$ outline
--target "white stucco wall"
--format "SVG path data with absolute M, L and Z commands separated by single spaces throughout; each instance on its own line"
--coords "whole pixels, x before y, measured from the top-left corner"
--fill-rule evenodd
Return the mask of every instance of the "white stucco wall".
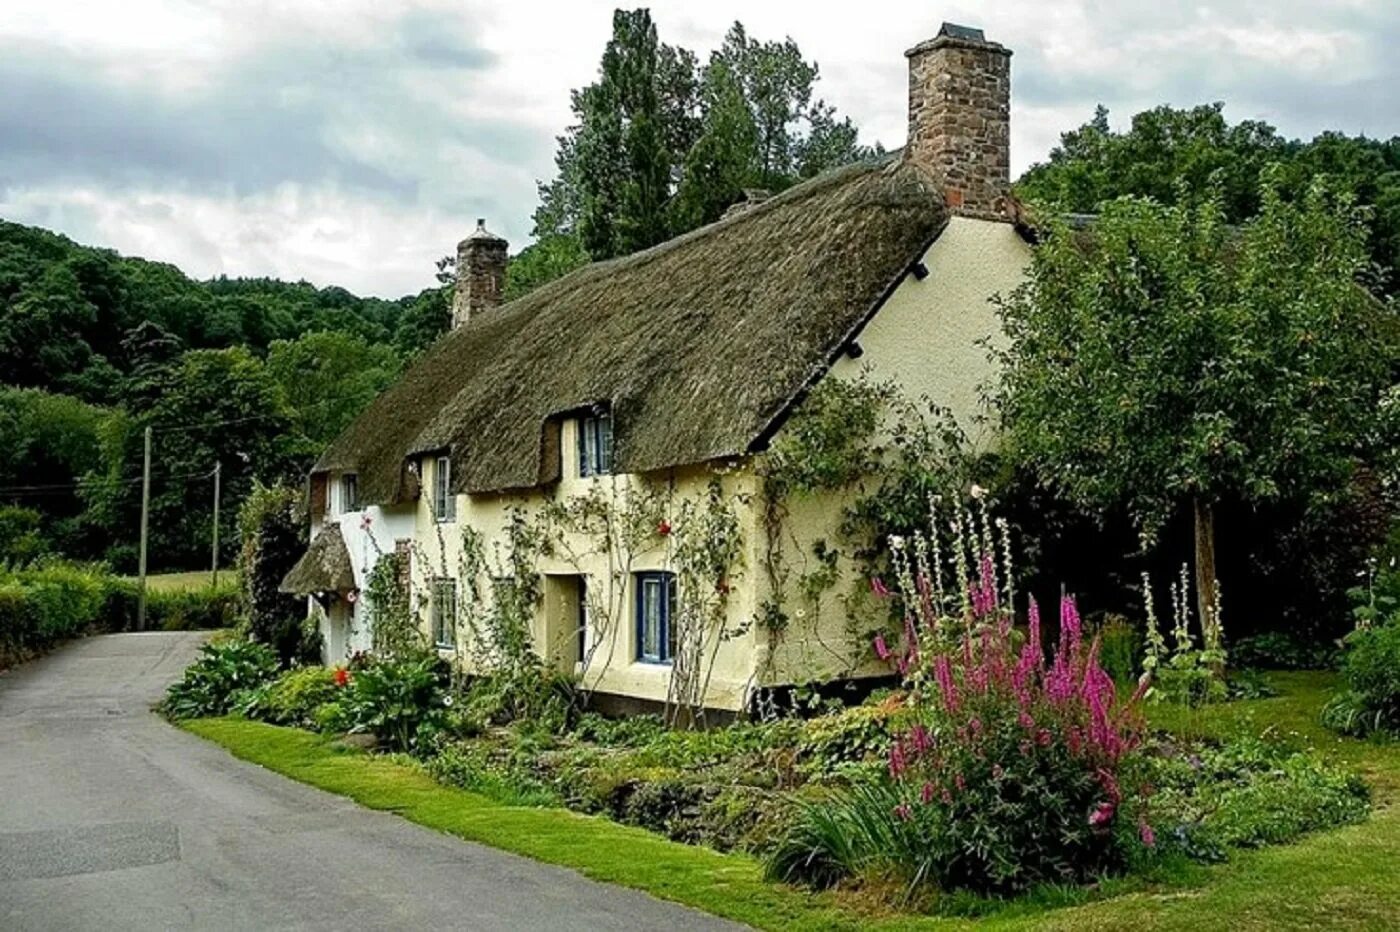
M 373 643 L 369 609 L 364 599 L 358 597 L 368 587 L 369 575 L 382 555 L 394 553 L 396 540 L 412 540 L 415 533 L 415 506 L 410 504 L 389 508 L 370 506 L 326 516 L 321 524 L 313 527 L 313 538 L 328 521 L 338 525 L 350 556 L 357 594 L 353 604 L 339 598 L 327 612 L 318 613 L 323 641 L 323 657 L 327 663 L 341 664 L 353 653 L 371 650 Z M 331 476 L 333 503 L 338 506 L 339 473 Z

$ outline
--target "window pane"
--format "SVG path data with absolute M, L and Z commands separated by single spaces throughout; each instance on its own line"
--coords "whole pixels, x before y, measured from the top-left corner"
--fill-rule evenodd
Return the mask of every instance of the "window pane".
M 591 418 L 584 418 L 580 422 L 581 476 L 588 476 L 596 474 L 598 470 L 597 427 L 596 419 Z
M 641 652 L 644 657 L 659 658 L 661 611 L 661 585 L 659 579 L 644 579 L 643 587 L 641 635 L 642 637 Z
M 601 474 L 612 473 L 612 424 L 610 415 L 605 415 L 597 418 L 598 430 L 598 455 L 596 471 Z

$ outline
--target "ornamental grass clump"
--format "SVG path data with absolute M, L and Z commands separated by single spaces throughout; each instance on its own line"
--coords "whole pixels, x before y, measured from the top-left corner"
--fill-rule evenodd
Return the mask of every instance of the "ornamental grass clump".
M 905 610 L 902 636 L 894 646 L 881 637 L 874 648 L 902 673 L 907 699 L 901 727 L 892 736 L 885 775 L 809 806 L 769 863 L 772 874 L 827 886 L 847 877 L 893 876 L 912 893 L 925 886 L 998 894 L 1017 892 L 1039 883 L 1082 882 L 1125 863 L 1132 847 L 1155 844 L 1139 788 L 1130 776 L 1144 727 L 1137 707 L 1147 679 L 1130 699 L 1119 701 L 1113 680 L 1099 663 L 1099 640 L 1087 640 L 1073 597 L 1061 599 L 1057 638 L 1047 652 L 1037 605 L 1031 601 L 1025 638 L 1014 635 L 1010 608 L 1010 558 L 997 565 L 994 526 L 983 510 L 954 517 L 948 546 L 935 545 L 933 537 L 893 543 L 893 561 Z

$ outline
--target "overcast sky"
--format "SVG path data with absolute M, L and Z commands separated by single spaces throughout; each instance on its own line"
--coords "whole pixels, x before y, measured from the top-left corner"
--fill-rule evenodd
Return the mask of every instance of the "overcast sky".
M 4 0 L 0 13 L 0 217 L 59 230 L 80 241 L 174 263 L 193 276 L 270 275 L 394 298 L 432 284 L 433 265 L 481 216 L 516 249 L 527 241 L 537 181 L 551 176 L 554 138 L 569 121 L 568 91 L 593 79 L 616 2 L 500 0 L 281 0 L 272 4 L 250 0 Z M 737 17 L 757 39 L 791 38 L 822 67 L 818 93 L 856 121 L 865 141 L 900 147 L 905 133 L 906 48 L 935 33 L 942 19 L 976 26 L 1013 50 L 1012 173 L 1044 157 L 1061 131 L 1084 122 L 1099 101 L 1109 106 L 1116 126 L 1146 106 L 1224 100 L 1229 119 L 1263 118 L 1290 135 L 1309 137 L 1326 128 L 1387 138 L 1400 132 L 1400 1 L 1235 0 L 1201 4 L 1075 0 L 978 0 L 974 2 L 664 1 L 650 4 L 663 40 L 707 55 Z

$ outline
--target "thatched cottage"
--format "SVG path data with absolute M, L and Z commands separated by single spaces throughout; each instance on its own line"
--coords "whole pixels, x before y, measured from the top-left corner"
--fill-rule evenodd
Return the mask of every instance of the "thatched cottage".
M 513 302 L 499 304 L 507 245 L 483 226 L 460 244 L 452 329 L 332 444 L 312 470 L 312 544 L 284 588 L 314 597 L 330 663 L 373 646 L 376 608 L 366 596 L 375 565 L 392 554 L 417 622 L 445 656 L 474 668 L 499 659 L 503 626 L 524 626 L 536 655 L 600 695 L 740 711 L 760 689 L 874 672 L 836 594 L 781 628 L 764 621 L 787 596 L 773 564 L 801 565 L 834 531 L 841 509 L 816 497 L 786 507 L 786 525 L 775 533 L 760 467 L 800 404 L 823 380 L 851 378 L 863 370 L 943 406 L 971 426 L 990 368 L 985 341 L 1000 336 L 991 297 L 1016 287 L 1029 261 L 1029 248 L 1009 218 L 1009 51 L 972 29 L 948 25 L 909 52 L 909 138 L 902 153 L 828 173 L 642 253 L 580 269 Z

